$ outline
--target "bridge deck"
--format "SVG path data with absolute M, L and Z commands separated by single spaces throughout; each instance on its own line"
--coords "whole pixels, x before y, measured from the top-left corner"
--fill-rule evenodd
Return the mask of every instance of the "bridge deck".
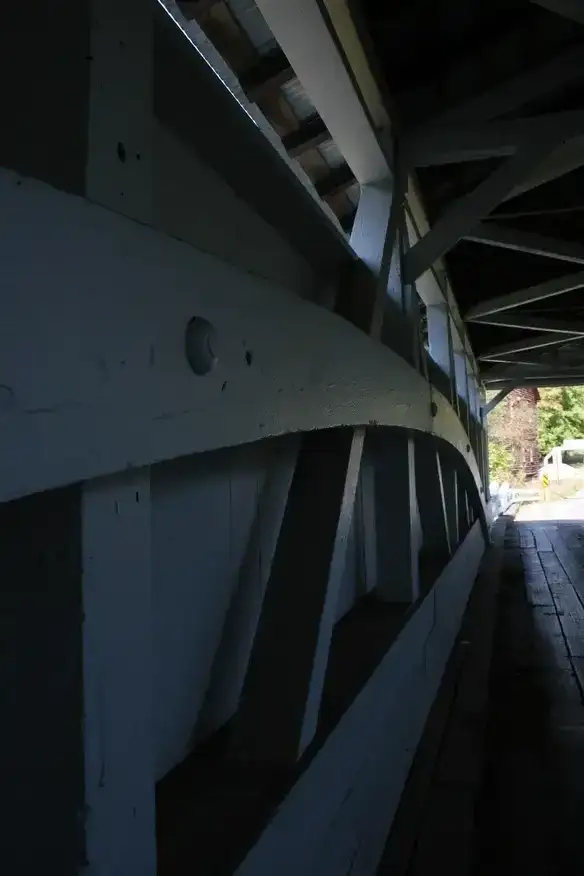
M 579 823 L 584 802 L 584 504 L 583 500 L 545 505 L 540 512 L 524 512 L 516 522 L 510 522 L 499 550 L 501 577 L 496 574 L 497 558 L 490 557 L 490 569 L 484 569 L 472 599 L 439 696 L 427 726 L 379 872 L 415 876 L 436 869 L 451 873 L 481 876 L 501 870 L 540 875 L 566 872 L 580 847 Z M 528 521 L 533 515 L 548 519 Z M 490 661 L 490 673 L 483 671 Z

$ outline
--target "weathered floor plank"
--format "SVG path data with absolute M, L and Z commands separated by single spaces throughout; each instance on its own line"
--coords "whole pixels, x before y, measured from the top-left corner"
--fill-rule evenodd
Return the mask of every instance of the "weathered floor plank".
M 561 562 L 556 553 L 544 553 L 540 557 L 550 591 L 554 600 L 559 620 L 569 652 L 572 657 L 584 657 L 584 608 Z
M 456 683 L 437 700 L 441 731 L 437 735 L 435 717 L 427 723 L 430 741 L 416 761 L 377 876 L 423 876 L 431 872 L 446 872 L 453 876 L 490 876 L 498 872 L 547 876 L 563 875 L 580 853 L 580 824 L 584 802 L 584 526 L 543 523 L 509 524 L 503 540 L 501 581 L 498 596 L 474 606 L 479 625 L 463 624 L 457 647 Z M 483 631 L 496 625 L 491 649 L 488 643 Z M 465 647 L 475 651 L 477 659 L 464 658 Z M 486 666 L 480 655 L 489 654 Z M 477 648 L 481 635 L 486 640 Z M 485 696 L 476 696 L 484 688 Z
M 544 876 L 566 872 L 579 851 L 579 823 L 584 804 L 584 707 L 577 673 L 584 636 L 584 613 L 573 584 L 556 552 L 557 528 L 552 524 L 527 526 L 523 524 L 517 526 L 524 575 L 513 574 L 504 576 L 491 680 L 491 707 L 487 745 L 487 765 L 478 809 L 474 876 L 486 876 L 498 871 Z
M 426 731 L 431 741 L 418 753 L 377 876 L 419 876 L 436 871 L 458 876 L 490 876 L 497 872 L 548 876 L 559 876 L 572 870 L 581 853 L 580 835 L 584 796 L 584 511 L 575 510 L 574 519 L 510 522 L 500 540 L 502 565 L 499 584 L 490 600 L 475 599 L 481 588 L 476 586 L 471 600 L 480 624 L 468 624 L 473 612 L 467 612 L 455 651 L 458 661 L 454 684 L 438 698 Z M 463 657 L 466 646 L 477 656 L 471 661 Z

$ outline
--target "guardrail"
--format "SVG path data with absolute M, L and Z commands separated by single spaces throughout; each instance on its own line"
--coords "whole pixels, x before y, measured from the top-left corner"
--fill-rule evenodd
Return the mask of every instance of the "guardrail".
M 489 509 L 493 522 L 499 516 L 509 509 L 513 504 L 527 502 L 539 501 L 541 497 L 540 489 L 528 488 L 521 489 L 512 487 L 506 483 L 501 485 L 491 484 L 490 489 Z

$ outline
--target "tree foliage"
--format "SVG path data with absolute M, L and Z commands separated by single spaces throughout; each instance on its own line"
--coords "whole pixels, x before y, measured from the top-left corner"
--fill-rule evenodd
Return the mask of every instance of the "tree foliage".
M 534 475 L 539 465 L 539 456 L 537 450 L 537 408 L 514 391 L 489 414 L 488 422 L 489 436 L 489 472 L 491 481 L 507 481 L 517 484 Z M 497 393 L 487 392 L 487 401 Z
M 540 450 L 545 454 L 553 447 L 562 444 L 565 439 L 572 438 L 584 438 L 584 387 L 579 385 L 574 387 L 545 388 L 540 389 L 540 401 L 538 407 L 538 433 Z
M 510 480 L 512 476 L 513 458 L 511 451 L 500 441 L 494 440 L 489 443 L 489 474 L 490 482 L 496 482 L 501 483 Z

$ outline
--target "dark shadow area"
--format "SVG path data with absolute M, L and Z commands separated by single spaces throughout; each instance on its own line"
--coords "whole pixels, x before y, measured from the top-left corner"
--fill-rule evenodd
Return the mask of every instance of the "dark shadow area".
M 297 763 L 283 764 L 236 758 L 234 748 L 238 715 L 192 751 L 190 755 L 157 784 L 157 839 L 160 876 L 189 872 L 225 876 L 234 872 L 254 845 L 292 788 L 307 769 L 387 654 L 403 626 L 417 609 L 451 559 L 446 528 L 444 544 L 424 549 L 419 556 L 421 595 L 416 604 L 382 601 L 371 594 L 361 597 L 352 608 L 334 627 L 316 735 Z M 480 499 L 472 474 L 461 453 L 433 436 L 416 433 L 415 438 L 427 451 L 434 464 L 436 512 L 443 526 L 447 526 L 439 487 L 438 450 L 448 472 L 457 472 L 462 493 L 466 490 L 471 507 L 471 521 L 475 520 Z M 470 528 L 468 518 L 459 527 L 458 545 L 464 540 Z
M 434 584 L 449 563 L 451 558 L 450 554 L 445 550 L 440 552 L 422 545 L 419 552 L 419 577 L 420 591 L 423 596 L 427 595 L 431 590 Z
M 570 872 L 581 854 L 579 828 L 584 807 L 584 710 L 581 685 L 582 671 L 578 648 L 578 624 L 569 624 L 580 615 L 582 596 L 577 594 L 576 577 L 584 578 L 584 533 L 582 521 L 566 521 L 568 554 L 558 540 L 554 522 L 518 524 L 508 520 L 504 545 L 499 549 L 500 577 L 480 572 L 437 697 L 428 718 L 388 840 L 378 872 L 380 876 L 422 876 L 434 872 L 492 876 L 493 872 L 553 876 Z
M 367 682 L 388 651 L 391 645 L 415 609 L 409 605 L 383 602 L 370 594 L 361 598 L 349 612 L 337 624 L 330 652 L 320 714 L 319 734 L 323 741 L 336 725 Z
M 3 872 L 17 874 L 40 872 L 67 876 L 79 873 L 85 859 L 85 837 L 83 813 L 84 779 L 83 683 L 80 491 L 78 486 L 45 492 L 0 505 L 0 809 L 3 815 L 0 836 L 0 860 L 4 863 Z
M 337 624 L 333 635 L 316 737 L 296 765 L 282 766 L 251 762 L 239 762 L 229 757 L 231 735 L 236 717 L 202 744 L 184 761 L 159 782 L 157 788 L 157 833 L 160 876 L 172 876 L 189 871 L 216 876 L 231 875 L 261 834 L 277 807 L 310 764 L 382 660 L 413 610 L 410 606 L 385 603 L 370 595 L 361 598 Z
M 431 708 L 396 811 L 377 872 L 379 876 L 421 876 L 435 872 L 465 874 L 469 873 L 474 837 L 474 801 L 481 784 L 483 743 L 488 704 L 488 678 L 496 608 L 497 568 L 499 549 L 491 549 L 484 556 L 434 702 Z
M 486 743 L 484 782 L 476 807 L 477 832 L 474 873 L 479 876 L 500 872 L 539 874 L 547 876 L 569 872 L 581 854 L 580 827 L 584 801 L 584 711 L 579 687 L 552 593 L 540 571 L 537 547 L 523 545 L 517 525 L 509 527 L 506 542 L 504 573 L 498 601 L 498 614 L 490 681 L 490 710 Z

